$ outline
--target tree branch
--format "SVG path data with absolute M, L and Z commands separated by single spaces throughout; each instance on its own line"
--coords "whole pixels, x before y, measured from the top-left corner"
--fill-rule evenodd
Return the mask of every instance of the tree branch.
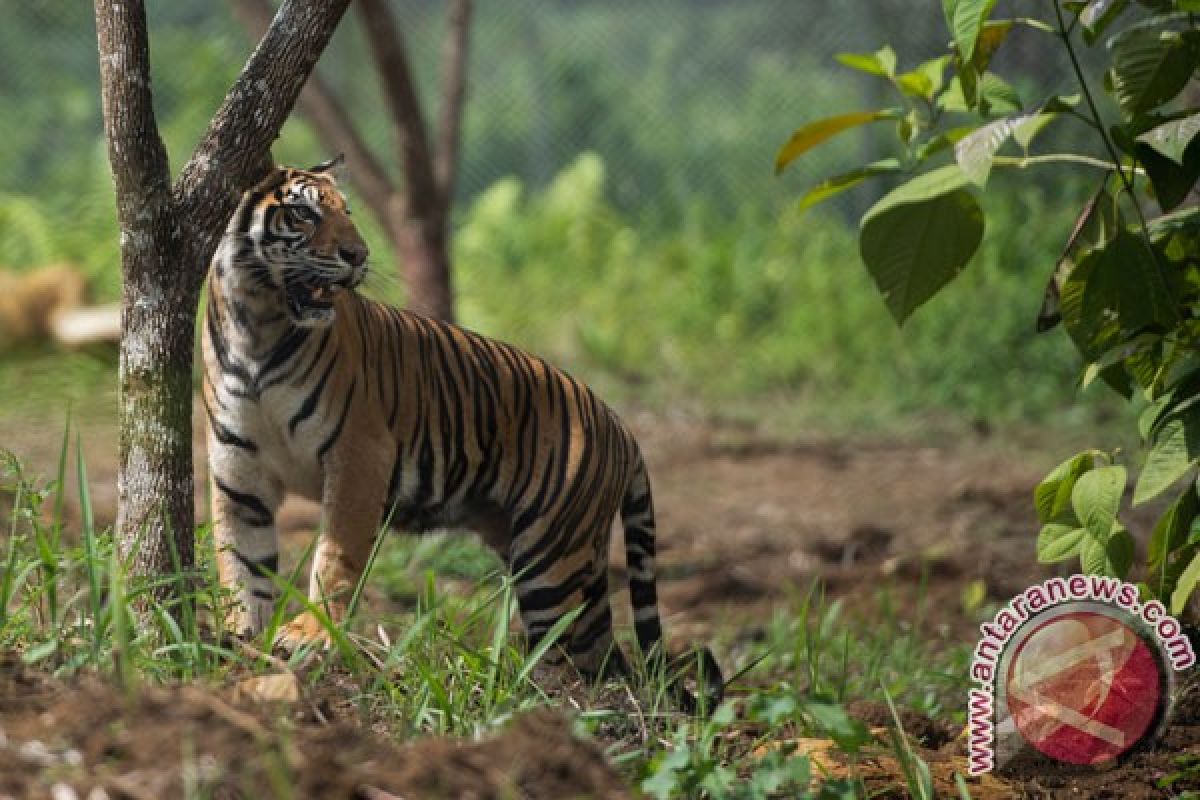
M 124 236 L 133 236 L 148 226 L 160 212 L 168 208 L 170 183 L 167 153 L 158 130 L 153 109 L 146 17 L 143 0 L 96 0 L 95 7 L 104 123 L 109 157 L 115 184 L 119 222 Z M 143 213 L 148 206 L 151 213 Z
M 193 277 L 199 285 L 222 232 L 241 195 L 259 174 L 266 154 L 288 116 L 306 80 L 349 4 L 349 0 L 285 0 L 210 124 L 174 188 L 182 217 L 199 232 L 195 242 L 196 268 Z
M 315 70 L 298 97 L 298 107 L 308 120 L 332 155 L 340 152 L 346 154 L 350 179 L 370 211 L 385 229 L 389 226 L 389 201 L 397 189 L 389 179 L 386 171 L 359 134 L 336 94 L 321 78 Z M 235 15 L 253 37 L 261 37 L 268 28 L 272 17 L 272 10 L 268 0 L 233 0 L 232 4 Z
M 448 25 L 442 56 L 442 78 L 439 121 L 435 154 L 434 171 L 446 213 L 452 202 L 460 153 L 461 125 L 466 93 L 466 77 L 469 48 L 468 39 L 473 0 L 449 0 Z
M 405 215 L 427 216 L 430 211 L 440 212 L 438 187 L 434 177 L 424 118 L 412 79 L 402 35 L 385 3 L 380 0 L 358 0 L 357 7 L 382 80 L 386 99 L 395 124 L 398 146 L 404 171 L 406 204 Z

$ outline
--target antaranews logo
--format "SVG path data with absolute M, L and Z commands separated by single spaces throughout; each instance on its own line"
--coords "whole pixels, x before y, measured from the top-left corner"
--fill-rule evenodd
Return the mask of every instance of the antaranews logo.
M 968 696 L 968 771 L 975 776 L 990 771 L 1031 750 L 1052 762 L 1082 765 L 1112 761 L 1160 732 L 1168 716 L 1175 673 L 1195 664 L 1195 653 L 1181 626 L 1159 601 L 1140 602 L 1137 587 L 1110 576 L 1075 575 L 1052 578 L 1024 590 L 981 626 L 982 635 L 971 661 L 971 678 L 976 684 Z

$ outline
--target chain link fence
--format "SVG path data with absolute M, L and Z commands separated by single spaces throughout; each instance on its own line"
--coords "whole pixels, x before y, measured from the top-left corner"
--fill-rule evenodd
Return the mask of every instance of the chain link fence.
M 881 156 L 892 134 L 885 124 L 835 138 L 777 178 L 772 171 L 775 151 L 798 125 L 824 115 L 897 103 L 884 82 L 842 68 L 835 53 L 871 51 L 887 41 L 901 55 L 901 70 L 946 50 L 940 2 L 871 0 L 476 0 L 470 38 L 467 96 L 455 210 L 455 275 L 461 319 L 479 329 L 526 345 L 592 377 L 605 372 L 634 387 L 659 382 L 744 394 L 813 387 L 842 405 L 856 397 L 873 413 L 882 402 L 912 408 L 934 403 L 986 413 L 1023 407 L 1029 391 L 970 391 L 983 352 L 1003 361 L 1058 359 L 1047 399 L 1069 378 L 1075 362 L 1031 345 L 1025 297 L 1035 297 L 1044 274 L 1027 279 L 1016 271 L 1046 262 L 1062 237 L 1050 218 L 1069 213 L 1073 188 L 1052 183 L 999 201 L 1008 217 L 1038 219 L 1032 235 L 986 252 L 961 291 L 897 334 L 858 259 L 853 227 L 873 192 L 846 193 L 797 222 L 789 210 L 811 182 Z M 100 301 L 117 297 L 119 280 L 112 187 L 102 134 L 94 26 L 89 4 L 74 0 L 6 0 L 0 51 L 0 270 L 67 260 L 87 273 Z M 181 167 L 253 46 L 225 1 L 150 0 L 148 6 L 156 113 L 175 171 Z M 353 4 L 318 68 L 386 169 L 399 172 L 391 121 Z M 428 121 L 436 119 L 446 8 L 441 0 L 393 0 Z M 1026 31 L 1002 53 L 998 71 L 1035 97 L 1060 70 L 1051 38 Z M 313 164 L 333 155 L 297 113 L 272 150 L 281 163 Z M 365 214 L 357 216 L 380 264 L 391 264 L 388 240 Z
M 833 52 L 871 48 L 901 32 L 864 24 L 867 5 L 842 1 L 741 0 L 479 0 L 471 29 L 468 100 L 458 199 L 466 202 L 503 176 L 516 176 L 532 188 L 543 186 L 583 151 L 597 152 L 610 171 L 609 193 L 622 209 L 674 215 L 700 198 L 726 210 L 774 202 L 796 189 L 771 177 L 772 154 L 793 127 L 818 114 L 850 106 L 865 83 L 832 65 Z M 0 195 L 43 199 L 95 178 L 104 166 L 93 22 L 89 5 L 74 0 L 10 2 L 0 45 Z M 249 51 L 250 41 L 224 3 L 201 0 L 149 2 L 156 108 L 177 169 Z M 388 118 L 353 9 L 321 63 L 320 70 L 339 91 L 369 141 L 393 165 Z M 435 117 L 440 49 L 445 25 L 444 4 L 427 0 L 394 2 L 429 117 Z M 277 149 L 281 156 L 319 158 L 324 150 L 303 131 L 292 125 Z

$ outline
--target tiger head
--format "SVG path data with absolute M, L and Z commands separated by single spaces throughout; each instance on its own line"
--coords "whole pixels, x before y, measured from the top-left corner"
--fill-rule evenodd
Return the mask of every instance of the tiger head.
M 231 227 L 236 239 L 234 268 L 252 269 L 256 286 L 278 291 L 283 307 L 294 324 L 304 327 L 324 327 L 335 319 L 334 298 L 343 289 L 354 289 L 366 278 L 368 249 L 350 217 L 348 205 L 337 185 L 336 171 L 342 164 L 342 155 L 307 170 L 280 166 L 245 196 Z

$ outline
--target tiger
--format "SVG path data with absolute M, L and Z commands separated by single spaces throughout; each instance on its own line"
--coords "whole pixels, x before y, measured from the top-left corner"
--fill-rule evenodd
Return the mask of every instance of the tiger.
M 357 291 L 368 274 L 368 250 L 338 184 L 341 157 L 308 169 L 280 166 L 243 195 L 210 266 L 202 339 L 203 385 L 214 538 L 219 579 L 232 598 L 231 628 L 240 636 L 260 636 L 277 606 L 279 559 L 275 516 L 287 491 L 321 503 L 326 525 L 315 542 L 308 591 L 311 604 L 340 624 L 382 529 L 389 525 L 412 533 L 452 528 L 473 531 L 499 555 L 512 576 L 520 620 L 532 650 L 568 612 L 578 614 L 556 642 L 567 659 L 586 677 L 628 674 L 629 666 L 614 640 L 608 562 L 612 521 L 619 516 L 623 529 L 634 629 L 641 652 L 666 659 L 656 588 L 656 524 L 649 477 L 639 446 L 625 423 L 585 385 L 535 355 L 455 325 L 377 302 Z M 286 651 L 330 646 L 328 629 L 310 608 L 279 627 L 273 644 Z M 708 693 L 720 686 L 719 669 L 706 647 L 697 655 Z

